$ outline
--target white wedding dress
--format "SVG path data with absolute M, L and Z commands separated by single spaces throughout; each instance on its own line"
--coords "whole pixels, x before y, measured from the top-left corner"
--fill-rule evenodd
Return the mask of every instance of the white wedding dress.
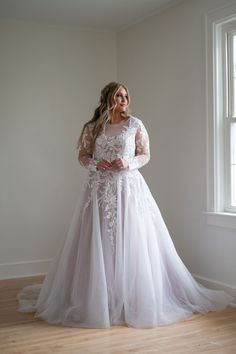
M 203 313 L 222 309 L 234 299 L 223 291 L 208 289 L 196 282 L 178 255 L 157 205 L 144 179 L 138 169 L 149 161 L 149 143 L 148 134 L 141 120 L 132 116 L 127 120 L 117 124 L 109 124 L 96 140 L 93 157 L 91 153 L 91 143 L 92 123 L 85 129 L 79 149 L 80 153 L 80 163 L 89 170 L 88 177 L 83 192 L 75 208 L 65 241 L 54 260 L 42 285 L 31 285 L 26 287 L 18 294 L 19 304 L 19 311 L 26 312 L 35 311 L 35 316 L 54 324 L 76 327 L 99 328 L 125 324 L 136 328 L 147 328 L 172 323 L 186 318 L 195 313 Z M 128 168 L 119 172 L 109 171 L 96 171 L 96 162 L 102 158 L 112 160 L 119 157 L 124 158 L 129 164 Z

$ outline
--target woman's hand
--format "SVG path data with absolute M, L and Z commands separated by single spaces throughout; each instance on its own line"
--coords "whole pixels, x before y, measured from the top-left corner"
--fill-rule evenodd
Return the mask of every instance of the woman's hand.
M 110 170 L 112 167 L 112 163 L 110 161 L 103 159 L 99 161 L 96 166 L 97 170 L 103 171 L 108 170 Z
M 129 164 L 128 163 L 125 159 L 119 158 L 117 159 L 116 159 L 112 161 L 111 160 L 112 168 L 110 169 L 117 171 L 122 170 L 128 168 Z

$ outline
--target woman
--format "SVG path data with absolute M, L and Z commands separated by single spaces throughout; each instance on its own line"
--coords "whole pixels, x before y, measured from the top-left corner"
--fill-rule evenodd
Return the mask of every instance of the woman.
M 130 98 L 128 90 L 124 85 L 112 81 L 101 92 L 100 104 L 95 111 L 93 118 L 85 124 L 78 142 L 79 158 L 80 163 L 89 170 L 88 177 L 82 196 L 75 209 L 65 243 L 54 260 L 42 286 L 29 286 L 22 290 L 18 297 L 20 301 L 20 311 L 36 311 L 36 316 L 52 323 L 76 327 L 98 328 L 124 324 L 134 327 L 145 328 L 171 323 L 184 319 L 195 313 L 204 313 L 222 309 L 234 299 L 222 291 L 210 290 L 197 283 L 178 256 L 158 207 L 138 169 L 147 163 L 150 159 L 148 134 L 141 120 L 128 113 Z M 30 300 L 31 296 L 25 301 L 25 296 L 36 289 L 36 304 Z

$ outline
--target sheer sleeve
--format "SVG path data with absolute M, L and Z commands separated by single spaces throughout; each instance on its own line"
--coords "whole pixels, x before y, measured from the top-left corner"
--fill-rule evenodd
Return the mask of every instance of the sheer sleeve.
M 131 170 L 137 169 L 143 166 L 149 162 L 150 158 L 150 154 L 149 137 L 146 129 L 141 121 L 140 120 L 139 125 L 135 137 L 135 141 L 136 147 L 135 156 L 128 161 L 129 165 L 128 169 Z
M 93 158 L 92 145 L 92 128 L 93 130 L 92 124 L 88 124 L 85 128 L 80 143 L 78 140 L 77 148 L 79 151 L 78 160 L 80 164 L 89 170 L 96 171 L 96 165 L 98 161 L 97 160 Z

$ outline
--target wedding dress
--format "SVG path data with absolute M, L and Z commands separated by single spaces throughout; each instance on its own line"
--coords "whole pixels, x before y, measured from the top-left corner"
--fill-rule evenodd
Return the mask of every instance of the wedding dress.
M 88 169 L 88 176 L 83 192 L 78 201 L 64 242 L 53 262 L 42 285 L 34 284 L 26 287 L 18 294 L 19 304 L 19 311 L 26 312 L 35 311 L 35 315 L 51 323 L 75 327 L 99 328 L 125 324 L 136 328 L 147 328 L 171 323 L 188 318 L 195 313 L 203 313 L 222 309 L 234 299 L 223 291 L 207 289 L 196 281 L 185 266 L 177 253 L 157 205 L 143 177 L 138 169 L 147 163 L 150 159 L 148 134 L 140 118 L 130 116 L 128 120 L 115 124 L 108 124 L 105 130 L 97 137 L 93 155 L 91 152 L 92 122 L 86 127 L 79 149 L 79 162 Z M 118 172 L 106 170 L 96 171 L 96 163 L 101 159 L 113 160 L 120 157 L 125 159 L 129 164 L 128 168 Z

